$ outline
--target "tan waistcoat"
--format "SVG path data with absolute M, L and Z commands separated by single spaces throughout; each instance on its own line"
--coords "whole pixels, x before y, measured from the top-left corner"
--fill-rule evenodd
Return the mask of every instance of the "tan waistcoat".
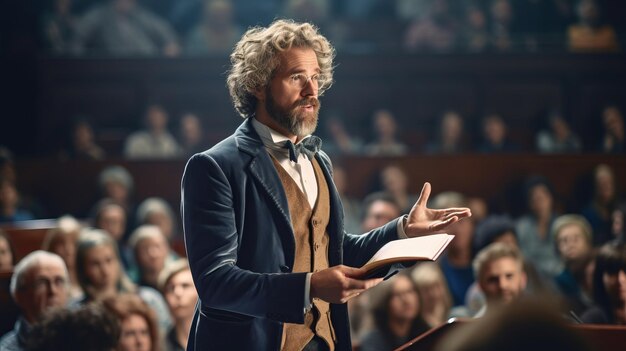
M 318 196 L 314 207 L 312 210 L 305 195 L 291 177 L 276 160 L 272 158 L 285 191 L 287 197 L 291 222 L 295 237 L 295 258 L 293 272 L 315 272 L 329 267 L 328 256 L 328 248 L 329 236 L 326 230 L 330 215 L 330 200 L 328 186 L 317 160 L 313 159 L 312 162 L 318 189 Z M 313 307 L 306 313 L 304 324 L 295 324 L 285 323 L 282 338 L 282 351 L 300 351 L 316 335 L 323 339 L 333 351 L 336 337 L 331 322 L 329 303 L 318 299 L 313 299 Z

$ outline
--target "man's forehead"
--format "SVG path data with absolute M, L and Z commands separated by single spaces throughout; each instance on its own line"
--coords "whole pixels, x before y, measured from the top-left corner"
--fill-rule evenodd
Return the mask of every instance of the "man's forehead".
M 315 51 L 310 48 L 299 48 L 296 47 L 283 51 L 279 54 L 280 60 L 279 70 L 285 72 L 293 70 L 315 70 L 319 71 L 319 65 Z
M 42 276 L 65 276 L 65 270 L 63 266 L 59 262 L 53 261 L 43 261 L 31 267 L 29 271 L 30 275 L 34 278 Z

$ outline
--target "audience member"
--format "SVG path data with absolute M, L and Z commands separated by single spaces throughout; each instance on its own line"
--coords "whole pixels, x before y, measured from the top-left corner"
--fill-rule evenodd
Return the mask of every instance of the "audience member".
M 411 274 L 412 279 L 416 285 L 418 293 L 421 299 L 421 315 L 425 322 L 432 328 L 437 327 L 445 323 L 450 316 L 452 309 L 452 298 L 445 278 L 439 266 L 434 262 L 424 262 L 416 265 Z
M 395 156 L 407 154 L 408 149 L 406 145 L 397 139 L 397 123 L 392 113 L 387 110 L 376 110 L 373 116 L 373 128 L 375 140 L 365 146 L 364 150 L 365 154 L 372 156 Z
M 182 151 L 184 157 L 189 157 L 196 153 L 199 153 L 206 150 L 209 146 L 205 136 L 205 132 L 200 119 L 195 113 L 186 113 L 181 118 L 179 122 L 179 126 L 180 144 Z
M 127 244 L 127 214 L 123 207 L 116 202 L 109 198 L 104 198 L 95 205 L 92 215 L 92 224 L 94 228 L 101 229 L 113 238 L 117 244 L 121 259 L 124 267 L 128 270 L 133 264 L 133 254 Z
M 603 117 L 604 135 L 603 139 L 602 150 L 607 153 L 624 153 L 626 150 L 626 135 L 623 116 L 619 108 L 614 105 L 609 105 L 604 108 L 603 113 Z
M 10 223 L 35 219 L 33 214 L 27 210 L 20 207 L 20 196 L 14 182 L 6 178 L 0 178 L 0 223 Z
M 576 6 L 576 13 L 578 17 L 578 22 L 569 26 L 567 30 L 568 42 L 569 49 L 572 51 L 584 52 L 601 51 L 615 51 L 619 49 L 619 45 L 616 33 L 612 26 L 603 22 L 601 10 L 600 6 L 596 0 L 580 0 Z
M 378 192 L 367 195 L 363 202 L 363 219 L 361 225 L 361 229 L 363 233 L 366 233 L 385 224 L 394 219 L 399 217 L 402 213 L 400 208 L 391 195 L 383 192 Z
M 490 16 L 489 27 L 489 47 L 496 51 L 509 51 L 517 49 L 518 43 L 517 33 L 514 33 L 513 24 L 514 15 L 512 5 L 510 0 L 493 0 L 490 5 L 489 12 Z
M 134 255 L 137 271 L 133 272 L 135 276 L 130 275 L 138 285 L 145 286 L 157 289 L 158 276 L 165 266 L 171 254 L 169 244 L 158 226 L 145 224 L 138 227 L 131 235 L 128 241 L 128 244 Z
M 483 220 L 476 228 L 475 234 L 473 240 L 473 255 L 475 255 L 487 246 L 495 242 L 501 242 L 512 246 L 519 247 L 519 245 L 514 221 L 507 215 L 490 215 Z
M 161 159 L 174 158 L 180 156 L 181 152 L 180 147 L 174 138 L 167 129 L 168 119 L 168 114 L 162 106 L 154 104 L 148 107 L 144 116 L 145 130 L 138 131 L 128 136 L 125 142 L 124 149 L 124 156 L 130 159 Z
M 169 24 L 154 14 L 138 5 L 136 0 L 110 0 L 97 5 L 81 17 L 76 26 L 76 34 L 72 49 L 76 54 L 83 55 L 144 56 L 176 56 L 181 52 L 176 36 Z
M 150 306 L 156 313 L 159 321 L 159 325 L 164 332 L 170 327 L 170 318 L 164 298 L 154 289 L 133 284 L 123 270 L 120 262 L 116 244 L 111 237 L 102 231 L 96 229 L 83 233 L 79 239 L 77 254 L 77 275 L 85 296 L 77 300 L 74 304 L 81 305 L 93 301 L 100 301 L 108 297 L 114 297 L 121 293 L 135 293 Z
M 546 128 L 539 131 L 536 137 L 536 148 L 541 153 L 573 153 L 581 151 L 582 145 L 579 138 L 571 129 L 569 124 L 560 111 L 553 111 L 548 115 Z
M 82 229 L 81 224 L 72 216 L 67 215 L 57 219 L 57 227 L 48 231 L 42 245 L 43 250 L 59 255 L 63 259 L 68 271 L 69 297 L 76 298 L 82 295 L 82 290 L 78 281 L 76 270 L 76 250 L 78 237 Z
M 457 306 L 464 305 L 466 293 L 474 281 L 474 277 L 471 264 L 472 260 L 472 243 L 474 232 L 474 223 L 471 221 L 460 221 L 449 227 L 448 233 L 455 236 L 444 253 L 438 260 L 438 262 L 446 278 L 453 300 L 453 306 Z M 464 195 L 456 192 L 442 192 L 432 199 L 432 208 L 466 207 L 467 201 Z
M 431 153 L 456 154 L 467 150 L 464 140 L 464 131 L 463 120 L 460 114 L 455 111 L 447 111 L 441 116 L 438 134 L 438 139 L 433 141 L 427 145 L 426 152 Z
M 563 261 L 565 269 L 554 278 L 557 286 L 567 301 L 568 307 L 578 315 L 582 313 L 593 305 L 592 294 L 592 276 L 594 260 L 594 255 L 592 243 L 592 231 L 591 227 L 584 217 L 572 214 L 567 214 L 559 217 L 555 220 L 551 230 L 551 234 L 554 238 L 557 250 L 559 255 Z
M 418 18 L 411 23 L 406 31 L 404 43 L 406 49 L 411 52 L 425 51 L 448 52 L 456 48 L 457 44 L 458 23 L 452 15 L 450 9 L 450 5 L 448 0 L 433 0 L 427 10 L 427 14 Z
M 120 333 L 119 342 L 117 348 L 118 351 L 159 351 L 161 341 L 158 323 L 153 310 L 143 301 L 137 295 L 124 293 L 116 296 L 111 296 L 102 301 L 103 306 L 116 317 L 120 326 Z
M 339 155 L 345 155 L 360 154 L 363 150 L 363 144 L 360 139 L 349 134 L 340 116 L 330 116 L 324 120 L 327 134 L 324 139 L 324 149 L 330 156 Z
M 551 278 L 560 273 L 563 268 L 562 263 L 556 253 L 554 239 L 550 234 L 550 229 L 557 215 L 556 208 L 554 191 L 552 186 L 547 179 L 539 176 L 533 176 L 526 180 L 524 188 L 528 213 L 519 218 L 516 223 L 516 231 L 520 248 L 526 258 L 535 263 L 538 270 L 543 276 Z
M 185 53 L 189 55 L 199 55 L 226 54 L 230 52 L 242 34 L 242 29 L 234 22 L 234 8 L 231 0 L 204 0 L 203 16 L 198 25 L 188 34 L 185 44 Z
M 501 305 L 510 304 L 520 296 L 526 287 L 527 277 L 523 268 L 524 262 L 522 254 L 516 247 L 502 243 L 493 243 L 479 252 L 473 262 L 473 269 L 479 285 L 486 298 L 486 305 L 474 317 L 479 317 L 498 309 Z
M 61 157 L 63 159 L 67 158 L 74 159 L 97 160 L 101 160 L 105 158 L 105 153 L 103 149 L 95 143 L 93 129 L 90 123 L 85 119 L 78 119 L 72 126 L 70 138 L 70 144 L 68 150 L 62 152 Z
M 132 198 L 134 187 L 134 181 L 132 176 L 126 168 L 118 165 L 110 166 L 101 171 L 98 177 L 98 184 L 103 198 L 109 198 L 124 208 L 127 214 L 127 219 L 133 219 L 132 214 L 134 214 L 134 204 Z
M 416 285 L 406 273 L 399 273 L 393 278 L 380 284 L 371 294 L 376 297 L 372 309 L 375 327 L 371 332 L 365 335 L 360 346 L 361 351 L 393 350 L 428 330 L 429 326 L 422 318 L 420 314 L 422 306 Z
M 44 314 L 52 309 L 66 306 L 68 295 L 68 273 L 64 262 L 58 255 L 43 251 L 37 250 L 24 257 L 15 267 L 10 284 L 11 295 L 21 312 L 13 330 L 3 336 L 0 340 L 0 350 L 7 351 L 20 351 L 25 349 L 26 342 L 30 337 L 31 328 Z
M 348 182 L 348 176 L 344 168 L 335 164 L 333 171 L 333 179 L 338 193 L 341 198 L 344 212 L 344 230 L 348 233 L 361 233 L 361 217 L 362 207 L 360 201 L 346 193 L 346 189 Z
M 383 191 L 391 195 L 396 203 L 400 208 L 402 213 L 408 213 L 417 200 L 419 195 L 409 193 L 408 188 L 409 183 L 408 176 L 404 170 L 404 169 L 396 165 L 389 165 L 382 169 L 379 174 L 380 179 Z
M 7 179 L 15 183 L 17 179 L 14 160 L 12 152 L 4 146 L 0 145 L 0 179 Z
M 194 284 L 192 275 L 187 260 L 183 259 L 179 259 L 166 265 L 159 275 L 158 279 L 158 283 L 160 290 L 164 296 L 169 308 L 173 323 L 172 327 L 165 336 L 165 351 L 185 351 L 198 297 Z
M 45 14 L 42 21 L 42 27 L 44 44 L 47 51 L 52 54 L 57 55 L 69 54 L 71 49 L 72 41 L 76 33 L 77 18 L 72 10 L 72 0 L 54 0 L 51 12 Z
M 462 47 L 469 52 L 481 52 L 486 50 L 489 45 L 489 36 L 488 25 L 485 11 L 479 6 L 475 4 L 470 4 L 467 9 L 465 15 L 465 20 L 460 34 L 461 36 L 461 47 Z
M 594 235 L 593 240 L 594 246 L 598 246 L 615 238 L 612 234 L 611 225 L 611 216 L 619 203 L 614 172 L 607 164 L 600 164 L 593 170 L 593 196 L 590 202 L 582 209 L 581 214 L 588 220 L 592 227 Z
M 179 238 L 178 227 L 173 210 L 169 204 L 164 199 L 156 197 L 151 197 L 144 200 L 137 208 L 137 225 L 149 224 L 158 226 L 162 233 L 169 243 Z
M 485 153 L 502 153 L 519 151 L 520 147 L 509 139 L 508 134 L 508 129 L 505 121 L 499 114 L 490 114 L 484 117 L 482 122 L 484 142 L 480 147 L 478 151 Z
M 0 272 L 11 271 L 14 266 L 14 261 L 15 257 L 13 248 L 7 236 L 4 231 L 0 228 Z
M 30 351 L 111 351 L 117 349 L 120 332 L 120 327 L 116 318 L 102 306 L 98 304 L 89 304 L 76 309 L 59 309 L 48 314 L 45 319 L 33 326 L 25 350 Z
M 487 202 L 484 198 L 477 196 L 472 197 L 468 197 L 467 202 L 470 209 L 472 213 L 472 217 L 469 218 L 476 224 L 478 224 L 488 216 L 490 212 Z
M 581 318 L 584 323 L 601 324 L 617 324 L 622 325 L 626 324 L 626 246 L 622 240 L 614 240 L 601 246 L 597 254 L 595 264 L 595 269 L 593 275 L 593 296 L 597 306 L 591 308 L 584 313 Z

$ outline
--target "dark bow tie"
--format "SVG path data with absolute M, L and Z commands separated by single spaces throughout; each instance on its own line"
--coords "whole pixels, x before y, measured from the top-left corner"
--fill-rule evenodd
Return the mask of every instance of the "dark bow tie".
M 286 141 L 283 147 L 288 149 L 289 153 L 289 157 L 290 161 L 297 162 L 300 153 L 304 153 L 310 160 L 319 151 L 322 142 L 320 138 L 316 136 L 311 136 L 294 145 L 290 140 Z

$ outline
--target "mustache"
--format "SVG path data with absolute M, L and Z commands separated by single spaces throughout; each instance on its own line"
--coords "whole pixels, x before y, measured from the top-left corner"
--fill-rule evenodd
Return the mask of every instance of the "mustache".
M 295 107 L 302 106 L 310 105 L 314 107 L 318 107 L 319 105 L 320 104 L 318 99 L 316 98 L 311 97 L 307 98 L 304 98 L 296 102 Z

